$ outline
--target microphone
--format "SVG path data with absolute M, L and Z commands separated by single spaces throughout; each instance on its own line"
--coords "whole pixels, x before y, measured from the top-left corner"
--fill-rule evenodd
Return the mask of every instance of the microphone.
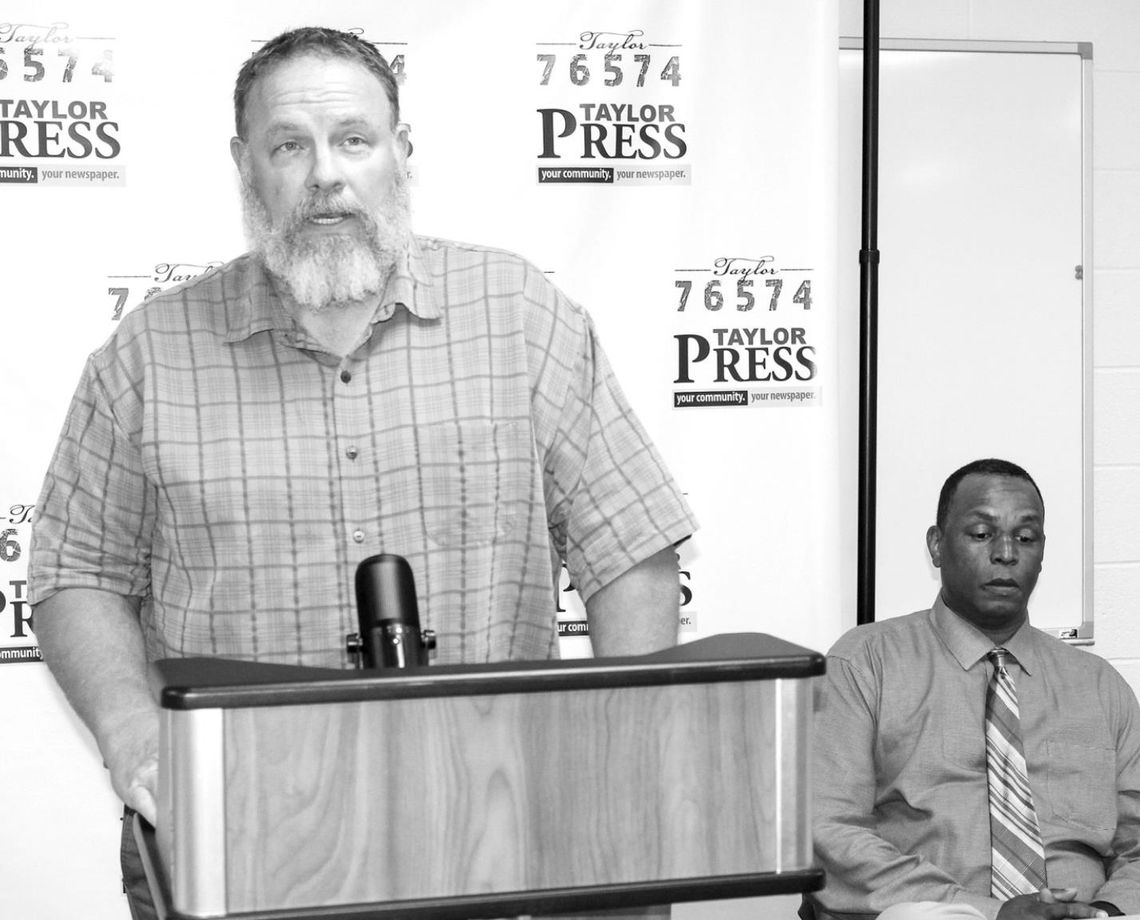
M 413 668 L 427 665 L 430 651 L 436 648 L 436 636 L 433 630 L 421 630 L 412 569 L 406 560 L 399 555 L 384 553 L 364 559 L 357 568 L 355 578 L 359 632 L 347 636 L 347 648 L 361 668 Z

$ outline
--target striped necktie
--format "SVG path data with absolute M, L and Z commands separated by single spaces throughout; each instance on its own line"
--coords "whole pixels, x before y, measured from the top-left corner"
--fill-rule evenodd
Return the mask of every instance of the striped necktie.
M 1021 894 L 1029 894 L 1046 887 L 1046 877 L 1044 851 L 1030 787 L 1020 733 L 1020 720 L 1015 686 L 1006 667 L 1007 649 L 995 648 L 987 654 L 995 669 L 987 691 L 985 725 L 991 837 L 992 893 L 995 898 L 1007 900 Z

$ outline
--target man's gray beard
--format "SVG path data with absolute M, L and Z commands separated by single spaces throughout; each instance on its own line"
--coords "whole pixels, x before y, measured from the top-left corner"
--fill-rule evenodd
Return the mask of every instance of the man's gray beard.
M 358 206 L 351 206 L 337 194 L 314 195 L 301 203 L 279 228 L 273 227 L 272 218 L 250 183 L 242 181 L 243 216 L 248 244 L 271 274 L 299 306 L 312 312 L 319 312 L 332 305 L 358 303 L 382 292 L 390 274 L 411 240 L 409 196 L 406 177 L 399 171 L 392 183 L 391 193 L 375 215 Z M 364 228 L 364 234 L 339 234 L 301 235 L 301 228 L 309 215 L 329 210 L 353 213 Z

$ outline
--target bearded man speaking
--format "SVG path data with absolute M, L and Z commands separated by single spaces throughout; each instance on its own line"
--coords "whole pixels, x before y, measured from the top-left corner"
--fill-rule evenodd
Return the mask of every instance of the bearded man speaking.
M 242 179 L 250 252 L 133 310 L 87 362 L 39 499 L 28 573 L 36 634 L 51 670 L 97 741 L 117 794 L 153 824 L 158 755 L 158 711 L 147 685 L 148 662 L 175 656 L 212 656 L 325 667 L 349 667 L 344 637 L 355 629 L 352 578 L 359 562 L 382 551 L 403 555 L 413 568 L 422 623 L 437 633 L 440 663 L 556 657 L 556 589 L 563 562 L 586 605 L 595 655 L 648 653 L 676 642 L 679 597 L 675 545 L 696 528 L 691 513 L 616 383 L 588 315 L 521 258 L 503 251 L 412 235 L 406 186 L 407 128 L 400 121 L 396 81 L 375 47 L 353 35 L 307 27 L 274 38 L 242 65 L 234 93 L 237 133 L 230 148 Z M 135 918 L 154 915 L 130 835 L 124 841 L 125 880 Z

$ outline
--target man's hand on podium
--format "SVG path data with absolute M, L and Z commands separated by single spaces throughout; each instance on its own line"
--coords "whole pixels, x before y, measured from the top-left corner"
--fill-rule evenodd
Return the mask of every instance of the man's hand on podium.
M 105 763 L 110 773 L 113 788 L 126 805 L 136 811 L 153 827 L 156 823 L 156 806 L 158 775 L 159 716 L 157 710 L 150 708 L 124 714 L 115 725 L 107 729 L 103 749 Z
M 139 619 L 139 599 L 99 589 L 71 588 L 60 590 L 35 607 L 35 631 L 45 660 L 72 705 L 96 739 L 114 789 L 124 803 L 140 813 L 151 825 L 155 823 L 159 726 L 159 710 L 149 687 L 147 659 Z

